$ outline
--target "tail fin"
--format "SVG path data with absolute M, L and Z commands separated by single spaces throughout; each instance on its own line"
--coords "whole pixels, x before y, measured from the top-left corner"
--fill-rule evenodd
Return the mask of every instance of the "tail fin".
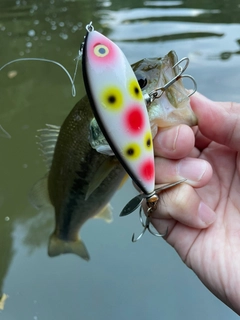
M 61 254 L 68 253 L 73 253 L 77 255 L 87 261 L 91 258 L 90 257 L 86 248 L 84 244 L 81 240 L 82 239 L 78 239 L 75 241 L 65 241 L 60 239 L 53 233 L 49 239 L 48 254 L 51 257 L 57 256 Z

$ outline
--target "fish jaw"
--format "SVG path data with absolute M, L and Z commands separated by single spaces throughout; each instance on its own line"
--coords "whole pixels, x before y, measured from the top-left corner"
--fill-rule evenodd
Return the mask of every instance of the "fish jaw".
M 180 78 L 161 94 L 161 96 L 153 101 L 148 108 L 148 113 L 153 136 L 156 134 L 158 127 L 162 128 L 182 124 L 186 124 L 190 126 L 197 125 L 197 119 L 190 105 L 189 92 L 184 87 L 182 79 Z M 133 69 L 136 74 L 137 78 L 145 77 L 146 85 L 142 90 L 144 94 L 148 94 L 157 88 L 163 87 L 180 72 L 179 66 L 173 67 L 178 61 L 178 57 L 174 51 L 170 51 L 167 55 L 162 58 L 158 58 L 144 59 L 133 66 Z

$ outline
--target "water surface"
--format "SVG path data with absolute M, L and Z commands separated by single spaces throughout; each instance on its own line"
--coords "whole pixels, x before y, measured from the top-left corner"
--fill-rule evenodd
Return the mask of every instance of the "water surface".
M 110 225 L 98 220 L 89 221 L 82 229 L 81 235 L 91 255 L 91 261 L 87 263 L 72 254 L 53 258 L 47 256 L 48 235 L 53 231 L 53 217 L 41 215 L 28 203 L 28 193 L 31 187 L 46 171 L 35 142 L 36 130 L 43 127 L 45 123 L 60 125 L 73 106 L 84 94 L 83 82 L 80 69 L 76 78 L 77 96 L 73 99 L 68 78 L 58 66 L 40 62 L 22 62 L 10 65 L 0 73 L 0 124 L 11 135 L 11 139 L 1 136 L 0 181 L 0 291 L 9 295 L 4 311 L 0 312 L 0 318 L 4 320 L 47 319 L 99 319 L 182 319 L 237 319 L 236 315 L 213 296 L 199 281 L 192 271 L 185 267 L 173 249 L 162 240 L 147 234 L 136 244 L 131 243 L 131 233 L 140 231 L 140 225 L 136 214 L 125 218 L 118 218 L 120 210 L 135 193 L 130 181 L 113 197 L 114 222 Z M 85 34 L 85 25 L 92 21 L 96 29 L 109 37 L 120 46 L 131 63 L 145 57 L 162 56 L 174 49 L 180 58 L 187 56 L 191 59 L 188 71 L 197 81 L 199 91 L 213 99 L 240 101 L 239 83 L 240 63 L 240 29 L 239 20 L 240 6 L 238 1 L 146 1 L 58 0 L 20 1 L 0 0 L 0 65 L 20 57 L 43 57 L 61 62 L 73 75 L 75 64 L 74 59 Z

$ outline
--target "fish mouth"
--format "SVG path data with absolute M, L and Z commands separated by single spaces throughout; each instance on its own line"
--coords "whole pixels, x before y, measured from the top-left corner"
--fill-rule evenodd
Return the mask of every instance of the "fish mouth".
M 174 51 L 170 51 L 167 55 L 160 59 L 158 59 L 158 65 L 154 65 L 157 70 L 157 78 L 155 72 L 155 77 L 156 81 L 152 83 L 144 92 L 150 95 L 155 91 L 156 95 L 152 103 L 148 107 L 149 118 L 151 123 L 153 136 L 155 136 L 157 129 L 155 126 L 160 127 L 166 127 L 181 124 L 186 124 L 190 126 L 194 126 L 197 125 L 197 120 L 196 116 L 191 108 L 189 95 L 189 91 L 184 86 L 182 78 L 177 76 L 181 74 L 182 66 L 178 65 L 178 59 L 177 55 Z M 175 77 L 176 79 L 169 87 L 168 85 Z
M 158 79 L 155 85 L 157 87 L 152 90 L 157 92 L 157 96 L 156 100 L 160 99 L 164 93 L 173 108 L 179 108 L 180 104 L 185 100 L 189 101 L 188 97 L 189 93 L 185 88 L 181 76 L 182 70 L 182 66 L 178 65 L 179 60 L 175 51 L 171 51 L 161 59 L 161 66 L 159 63 L 158 70 Z

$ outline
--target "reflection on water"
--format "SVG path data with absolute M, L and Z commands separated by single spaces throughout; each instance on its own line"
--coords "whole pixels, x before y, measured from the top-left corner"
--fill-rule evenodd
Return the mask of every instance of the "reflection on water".
M 231 57 L 235 55 L 239 55 L 240 53 L 240 48 L 239 50 L 233 51 L 226 51 L 222 52 L 218 55 L 212 57 L 212 59 L 218 59 L 227 60 L 231 58 Z M 240 46 L 240 39 L 237 39 L 236 41 L 238 45 L 239 48 Z
M 37 214 L 28 203 L 28 193 L 33 183 L 46 172 L 35 143 L 36 130 L 44 127 L 45 123 L 60 125 L 77 100 L 84 94 L 80 69 L 76 79 L 77 97 L 72 99 L 71 87 L 65 74 L 56 66 L 38 62 L 22 62 L 9 66 L 0 73 L 0 126 L 5 130 L 0 131 L 1 156 L 0 185 L 0 291 L 9 295 L 4 311 L 0 311 L 1 319 L 106 319 L 152 319 L 160 315 L 165 319 L 214 319 L 236 319 L 235 315 L 209 293 L 189 270 L 185 268 L 174 252 L 164 242 L 149 235 L 133 246 L 130 237 L 139 224 L 136 216 L 120 219 L 118 214 L 128 199 L 135 194 L 130 182 L 113 198 L 114 214 L 114 224 L 106 225 L 100 221 L 89 221 L 83 229 L 83 236 L 91 251 L 92 261 L 88 263 L 70 255 L 53 259 L 48 258 L 46 249 L 49 234 L 53 227 L 53 217 Z M 239 87 L 239 16 L 240 6 L 237 0 L 207 1 L 152 1 L 124 0 L 120 1 L 90 0 L 40 0 L 2 0 L 0 6 L 0 65 L 19 57 L 43 57 L 59 61 L 73 74 L 79 46 L 85 34 L 85 25 L 93 20 L 95 28 L 115 41 L 122 49 L 131 63 L 146 57 L 161 56 L 174 49 L 180 58 L 187 55 L 190 59 L 189 72 L 197 80 L 199 90 L 212 98 L 220 100 L 240 100 Z M 4 138 L 4 133 L 10 133 L 11 139 Z

